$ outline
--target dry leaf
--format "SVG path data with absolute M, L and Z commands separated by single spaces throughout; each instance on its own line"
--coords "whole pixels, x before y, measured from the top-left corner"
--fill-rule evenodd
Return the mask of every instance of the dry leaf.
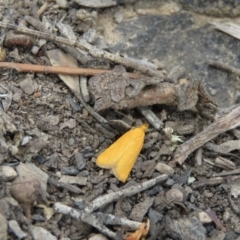
M 147 236 L 150 226 L 150 220 L 148 219 L 146 223 L 142 223 L 139 229 L 137 230 L 133 233 L 128 234 L 128 236 L 124 239 L 127 240 L 145 240 L 146 235 Z

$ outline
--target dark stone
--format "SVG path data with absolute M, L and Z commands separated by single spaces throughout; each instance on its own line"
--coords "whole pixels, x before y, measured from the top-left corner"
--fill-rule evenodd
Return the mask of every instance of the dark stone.
M 77 152 L 75 155 L 76 164 L 76 168 L 80 171 L 84 169 L 86 166 L 86 160 L 84 158 L 82 153 Z
M 79 173 L 78 169 L 73 166 L 68 166 L 70 167 L 62 167 L 61 172 L 63 175 L 68 175 L 75 176 Z

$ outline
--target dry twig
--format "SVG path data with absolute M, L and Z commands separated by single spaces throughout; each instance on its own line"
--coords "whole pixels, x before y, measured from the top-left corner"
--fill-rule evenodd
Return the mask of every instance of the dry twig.
M 168 176 L 165 174 L 164 174 L 152 179 L 147 181 L 130 187 L 122 190 L 101 196 L 91 202 L 85 210 L 86 212 L 90 213 L 107 204 L 111 202 L 115 201 L 121 197 L 125 197 L 134 195 L 135 194 L 145 190 L 155 185 L 160 182 L 167 180 Z
M 239 77 L 240 75 L 240 70 L 239 70 L 236 68 L 235 68 L 223 63 L 214 61 L 210 61 L 209 64 L 209 65 L 218 69 L 220 69 L 227 72 L 238 75 Z
M 51 34 L 33 30 L 28 28 L 14 25 L 9 23 L 1 22 L 0 23 L 0 27 L 11 29 L 21 33 L 27 34 L 32 36 L 57 42 L 71 46 L 77 47 L 81 49 L 89 52 L 93 57 L 106 59 L 131 68 L 139 71 L 143 73 L 147 74 L 151 76 L 163 77 L 163 73 L 160 71 L 154 70 L 148 67 L 147 66 L 128 58 L 124 58 L 97 48 L 94 46 L 86 42 L 85 40 L 81 39 L 78 41 L 72 40 L 72 41 L 65 38 L 54 36 L 56 35 L 51 35 Z
M 205 144 L 207 142 L 213 139 L 219 135 L 220 134 L 237 127 L 240 125 L 240 105 L 236 105 L 233 109 L 226 109 L 227 113 L 226 112 L 223 116 L 219 116 L 214 122 L 201 132 L 192 138 L 180 145 L 176 152 L 173 160 L 182 165 L 186 159 L 189 155 L 190 154 L 198 148 Z
M 64 205 L 60 203 L 54 203 L 54 210 L 57 212 L 68 215 L 76 219 L 80 220 L 89 224 L 95 227 L 101 232 L 109 237 L 116 239 L 116 234 L 107 228 L 103 223 L 105 220 L 105 224 L 109 224 L 126 226 L 132 230 L 138 229 L 141 225 L 141 223 L 136 222 L 125 219 L 119 218 L 109 214 L 106 216 L 101 213 L 92 213 L 97 209 L 111 202 L 115 201 L 121 197 L 131 196 L 135 194 L 145 190 L 148 188 L 152 187 L 158 183 L 165 181 L 169 177 L 165 174 L 162 175 L 155 178 L 128 188 L 99 197 L 91 203 L 86 203 L 87 207 L 82 210 L 77 210 L 68 206 Z
M 76 68 L 60 66 L 45 66 L 41 65 L 25 64 L 10 62 L 0 62 L 0 68 L 11 68 L 15 69 L 19 72 L 32 72 L 36 73 L 55 74 L 74 75 L 78 75 L 91 76 L 107 72 L 112 72 L 112 70 L 99 69 L 81 68 Z M 137 78 L 142 77 L 142 75 L 134 73 L 127 73 L 130 78 Z

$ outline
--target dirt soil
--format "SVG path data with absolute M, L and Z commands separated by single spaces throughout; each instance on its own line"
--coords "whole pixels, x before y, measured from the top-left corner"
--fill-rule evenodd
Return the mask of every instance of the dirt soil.
M 100 122 L 84 107 L 75 93 L 69 89 L 68 82 L 75 85 L 80 78 L 32 72 L 20 73 L 15 69 L 0 68 L 0 92 L 1 106 L 0 129 L 0 239 L 137 239 L 153 240 L 158 239 L 222 239 L 227 240 L 240 239 L 240 192 L 239 167 L 240 131 L 234 128 L 229 131 L 223 131 L 191 152 L 181 166 L 175 161 L 176 153 L 181 145 L 192 139 L 213 123 L 220 117 L 232 110 L 239 101 L 239 76 L 210 66 L 209 61 L 218 61 L 237 68 L 240 63 L 240 41 L 222 32 L 215 30 L 211 21 L 239 23 L 240 5 L 238 1 L 146 1 L 120 0 L 108 7 L 86 7 L 79 2 L 92 2 L 96 4 L 103 1 L 77 1 L 66 0 L 46 1 L 42 0 L 0 1 L 0 21 L 5 22 L 56 35 L 67 37 L 58 27 L 58 23 L 68 24 L 72 29 L 77 39 L 83 38 L 95 47 L 121 56 L 150 62 L 157 65 L 159 72 L 164 74 L 166 82 L 164 86 L 172 87 L 190 106 L 183 109 L 176 103 L 155 104 L 149 107 L 163 124 L 157 130 L 141 113 L 139 107 L 129 108 L 114 107 L 117 100 L 110 106 L 105 106 L 98 112 L 108 123 Z M 75 48 L 70 49 L 64 45 L 13 31 L 0 27 L 0 61 L 44 65 L 68 65 L 96 69 L 113 69 L 118 63 L 97 57 Z M 118 180 L 111 170 L 101 168 L 96 165 L 96 160 L 100 153 L 133 127 L 138 127 L 145 123 L 149 125 L 141 152 L 125 183 Z M 96 106 L 98 99 L 94 90 L 90 90 L 90 98 L 82 89 L 82 94 L 87 104 L 97 111 Z M 92 211 L 93 201 L 106 194 L 117 193 L 121 194 L 110 201 L 105 200 Z M 140 230 L 131 238 L 127 238 L 130 232 L 135 232 L 141 225 L 147 228 L 148 218 L 151 222 L 147 236 Z M 130 187 L 141 188 L 141 184 L 154 179 L 162 179 L 135 193 Z M 99 87 L 96 91 L 111 90 L 109 85 L 100 86 L 110 75 L 101 75 Z M 199 90 L 201 85 L 204 92 L 203 100 L 199 106 L 200 96 L 195 100 L 195 91 Z M 119 90 L 126 78 L 115 79 L 119 84 L 115 98 L 119 98 Z M 77 213 L 72 210 L 65 211 L 55 203 L 75 209 Z M 192 91 L 184 88 L 186 82 L 192 82 Z M 170 75 L 179 76 L 173 83 Z M 132 68 L 125 66 L 128 72 L 135 72 Z M 72 57 L 68 57 L 64 54 L 69 52 Z M 133 222 L 123 223 L 122 219 Z M 186 95 L 180 94 L 180 88 Z M 125 196 L 123 190 L 128 192 Z

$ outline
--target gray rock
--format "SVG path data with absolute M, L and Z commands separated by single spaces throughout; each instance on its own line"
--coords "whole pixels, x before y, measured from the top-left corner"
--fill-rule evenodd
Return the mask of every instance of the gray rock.
M 41 240 L 45 239 L 52 240 L 57 240 L 57 237 L 56 237 L 46 230 L 44 228 L 35 226 L 31 226 L 32 234 L 34 240 Z
M 7 225 L 7 221 L 3 215 L 2 216 L 0 212 L 0 239 L 3 240 L 7 240 L 7 231 L 8 227 Z
M 181 218 L 176 220 L 172 220 L 168 217 L 166 217 L 165 220 L 165 225 L 166 231 L 171 238 L 175 239 L 179 239 L 198 240 L 205 240 L 206 238 L 206 230 L 202 223 L 198 219 L 194 217 L 190 218 Z
M 35 91 L 34 82 L 30 77 L 27 77 L 26 79 L 20 82 L 20 84 L 19 84 L 21 89 L 28 95 L 32 95 L 34 92 Z
M 73 138 L 69 138 L 68 142 L 69 146 L 74 146 L 75 144 L 75 139 Z
M 77 152 L 75 155 L 76 165 L 77 169 L 81 171 L 82 170 L 86 167 L 86 160 L 84 158 L 82 153 Z
M 75 176 L 79 173 L 78 169 L 73 166 L 68 166 L 70 167 L 62 167 L 61 172 L 63 175 L 68 175 Z
M 149 229 L 150 238 L 147 239 L 149 240 L 153 240 L 157 239 L 158 234 L 159 236 L 159 231 L 161 231 L 161 229 L 159 225 L 159 224 L 162 220 L 163 219 L 163 215 L 160 213 L 156 211 L 151 208 L 149 211 L 148 216 L 150 220 L 150 231 Z
M 8 221 L 8 226 L 11 230 L 17 237 L 19 239 L 25 238 L 27 235 L 26 233 L 22 231 L 22 230 L 19 226 L 17 221 L 13 220 L 9 220 L 11 221 Z
M 166 194 L 167 203 L 168 202 L 182 202 L 184 198 L 184 196 L 182 192 L 180 190 L 176 189 L 173 189 L 169 190 Z
M 21 90 L 17 88 L 15 89 L 17 89 L 14 93 L 12 99 L 14 102 L 19 102 L 21 98 L 22 94 L 22 90 Z
M 148 197 L 143 201 L 144 202 L 139 203 L 134 206 L 130 215 L 130 218 L 136 221 L 142 222 L 143 219 L 148 210 L 152 205 L 154 200 L 152 198 Z
M 47 124 L 52 125 L 50 126 L 54 126 L 58 125 L 58 124 L 60 120 L 58 115 L 54 116 L 55 115 L 50 115 L 43 117 L 42 121 L 43 121 Z
M 163 185 L 165 187 L 169 187 L 168 188 L 173 186 L 175 182 L 173 179 L 167 179 L 166 183 L 165 181 Z
M 71 184 L 83 185 L 84 187 L 87 183 L 87 178 L 78 176 L 69 176 L 63 175 L 60 179 L 59 181 L 64 183 Z
M 152 177 L 152 175 L 155 169 L 155 165 L 156 165 L 155 161 L 150 161 L 147 167 L 147 168 L 144 173 L 142 177 L 143 178 L 148 178 Z
M 169 70 L 181 62 L 187 73 L 193 77 L 202 81 L 207 90 L 213 89 L 217 91 L 213 98 L 222 106 L 228 106 L 235 104 L 234 95 L 236 88 L 234 81 L 229 83 L 229 76 L 225 72 L 214 69 L 208 67 L 208 63 L 209 59 L 223 59 L 226 65 L 234 66 L 235 60 L 238 56 L 236 49 L 238 45 L 239 40 L 231 38 L 219 31 L 215 31 L 207 22 L 199 25 L 199 18 L 189 12 L 180 11 L 173 14 L 163 15 L 159 12 L 159 15 L 155 15 L 148 14 L 144 16 L 139 16 L 132 21 L 122 21 L 116 28 L 122 37 L 121 41 L 112 46 L 111 51 L 118 52 L 141 59 L 143 56 L 148 59 L 153 59 L 162 56 L 161 60 Z M 218 0 L 212 2 L 190 0 L 186 2 L 199 3 L 199 6 L 210 7 L 216 10 L 216 4 L 225 9 L 226 2 L 230 2 L 230 6 L 234 2 Z M 137 1 L 137 3 L 148 6 L 152 4 L 154 9 L 164 2 L 160 1 Z M 235 12 L 237 7 L 231 7 L 231 12 Z M 226 51 L 224 46 L 230 46 L 230 48 Z M 186 39 L 193 44 L 186 44 Z M 142 27 L 136 30 L 136 26 Z M 219 78 L 216 83 L 216 76 Z M 228 92 L 223 90 L 228 88 Z M 133 32 L 136 33 L 131 37 Z M 140 8 L 144 9 L 144 6 Z
M 38 222 L 45 222 L 46 220 L 46 218 L 39 214 L 33 214 L 32 216 L 32 220 Z

